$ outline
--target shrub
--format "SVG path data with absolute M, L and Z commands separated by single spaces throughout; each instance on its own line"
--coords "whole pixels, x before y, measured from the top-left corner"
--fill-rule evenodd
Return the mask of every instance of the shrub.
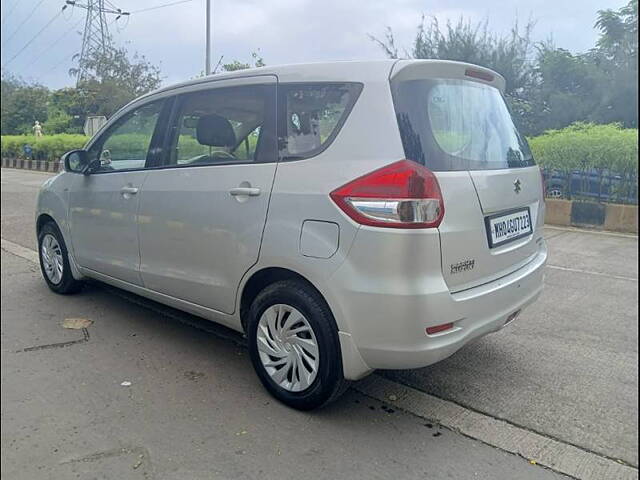
M 57 134 L 55 135 L 48 135 L 38 138 L 32 135 L 8 135 L 0 137 L 1 145 L 1 154 L 3 158 L 25 158 L 24 149 L 24 145 L 30 145 L 32 149 L 32 158 L 42 160 L 58 160 L 62 154 L 70 150 L 82 148 L 90 138 L 86 136 L 77 134 Z
M 70 133 L 72 130 L 73 117 L 62 110 L 50 108 L 47 120 L 42 125 L 43 131 L 45 135 L 51 135 L 63 133 Z
M 143 133 L 116 133 L 109 138 L 106 142 L 104 148 L 110 151 L 112 160 L 144 159 L 150 143 L 150 135 Z
M 582 180 L 586 182 L 588 171 L 597 171 L 600 177 L 601 188 L 603 179 L 608 174 L 621 175 L 621 180 L 618 193 L 620 197 L 633 197 L 637 186 L 638 164 L 638 129 L 625 129 L 618 123 L 600 125 L 587 123 L 576 123 L 560 130 L 550 130 L 539 136 L 528 139 L 536 162 L 545 170 L 563 172 L 569 186 L 573 172 L 580 172 Z

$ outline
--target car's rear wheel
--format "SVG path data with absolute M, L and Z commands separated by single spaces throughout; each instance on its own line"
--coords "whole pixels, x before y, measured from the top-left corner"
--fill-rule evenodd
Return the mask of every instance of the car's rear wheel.
M 50 289 L 59 294 L 68 294 L 76 292 L 82 287 L 82 282 L 74 279 L 70 267 L 67 248 L 61 233 L 56 225 L 52 222 L 47 222 L 40 230 L 38 235 L 39 257 L 40 265 L 43 276 Z
M 267 287 L 257 295 L 249 310 L 247 326 L 251 359 L 258 376 L 267 390 L 280 401 L 296 409 L 309 410 L 323 406 L 335 399 L 346 389 L 347 384 L 343 376 L 339 342 L 335 321 L 326 303 L 317 291 L 302 282 L 287 280 L 277 282 Z

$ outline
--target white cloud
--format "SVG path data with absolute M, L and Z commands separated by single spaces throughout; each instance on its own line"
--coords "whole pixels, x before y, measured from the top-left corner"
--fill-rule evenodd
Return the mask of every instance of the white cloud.
M 481 3 L 474 0 L 418 0 L 213 0 L 213 57 L 215 62 L 223 54 L 226 62 L 235 59 L 249 61 L 251 51 L 259 49 L 268 64 L 288 63 L 327 60 L 384 58 L 382 51 L 368 38 L 368 34 L 383 36 L 386 25 L 393 28 L 399 46 L 410 48 L 421 15 L 435 16 L 443 23 L 461 16 L 476 21 L 488 18 L 491 30 L 506 34 L 517 15 L 524 22 L 531 16 L 538 20 L 534 35 L 540 41 L 552 33 L 558 45 L 573 50 L 583 51 L 593 46 L 597 35 L 593 28 L 596 10 L 604 8 L 619 8 L 625 0 L 575 0 L 564 2 L 549 0 L 515 0 L 506 5 L 504 1 L 488 0 Z M 181 5 L 132 14 L 127 25 L 120 21 L 110 27 L 115 41 L 133 51 L 137 51 L 161 67 L 168 83 L 192 77 L 204 69 L 205 0 L 195 0 Z M 55 87 L 74 82 L 64 72 L 71 66 L 70 55 L 80 50 L 81 38 L 72 32 L 56 45 L 50 46 L 55 40 L 81 18 L 83 12 L 76 7 L 72 18 L 65 18 L 71 13 L 70 9 L 60 17 L 27 49 L 10 64 L 8 70 Z M 5 40 L 34 7 L 37 0 L 12 0 L 21 2 L 8 18 L 2 30 L 2 64 L 12 57 L 60 8 L 60 2 L 46 1 L 21 30 L 4 46 Z M 138 10 L 167 3 L 171 0 L 110 0 L 125 10 Z M 33 66 L 25 68 L 41 51 L 46 53 Z M 4 16 L 5 5 L 12 6 L 11 0 L 2 0 Z

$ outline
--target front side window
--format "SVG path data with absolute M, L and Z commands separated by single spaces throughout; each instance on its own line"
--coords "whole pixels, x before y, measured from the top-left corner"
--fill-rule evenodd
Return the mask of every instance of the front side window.
M 534 162 L 526 140 L 517 131 L 503 98 L 496 88 L 471 81 L 451 79 L 422 79 L 392 82 L 393 98 L 406 157 L 437 171 L 505 169 L 532 166 Z
M 183 95 L 179 99 L 178 110 L 174 124 L 175 135 L 169 150 L 169 165 L 213 165 L 217 164 L 276 161 L 275 136 L 271 132 L 274 121 L 272 117 L 275 109 L 275 86 L 260 85 L 256 86 L 226 87 Z
M 146 163 L 150 145 L 164 101 L 156 101 L 143 106 L 127 114 L 106 132 L 89 150 L 89 157 L 90 161 L 100 158 L 100 165 L 99 172 L 103 172 L 126 169 L 135 169 L 144 168 Z
M 311 157 L 326 148 L 337 134 L 361 91 L 362 85 L 353 83 L 318 83 L 316 84 L 295 84 L 279 86 L 279 137 L 280 155 L 283 160 L 292 160 Z

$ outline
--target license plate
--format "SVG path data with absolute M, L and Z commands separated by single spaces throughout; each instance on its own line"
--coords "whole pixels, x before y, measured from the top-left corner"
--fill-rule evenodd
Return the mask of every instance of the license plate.
M 502 213 L 485 217 L 486 230 L 490 248 L 496 247 L 527 236 L 532 233 L 531 217 L 529 207 L 512 211 L 508 213 Z

